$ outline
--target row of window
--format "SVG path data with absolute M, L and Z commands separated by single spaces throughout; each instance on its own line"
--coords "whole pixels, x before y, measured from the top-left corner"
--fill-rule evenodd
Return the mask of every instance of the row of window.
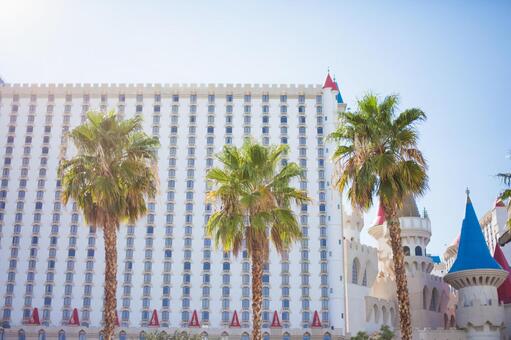
M 227 94 L 225 97 L 226 102 L 233 102 L 234 98 L 234 94 Z M 270 94 L 263 94 L 260 99 L 264 102 L 269 102 L 270 98 Z M 126 102 L 126 94 L 118 94 L 118 102 Z M 171 95 L 172 102 L 180 102 L 180 95 L 176 94 Z M 215 94 L 210 94 L 208 97 L 208 103 L 214 103 L 216 98 Z M 100 101 L 105 104 L 108 100 L 108 96 L 105 94 L 100 95 Z M 82 97 L 83 102 L 89 103 L 90 99 L 90 95 L 85 93 Z M 154 94 L 153 98 L 155 102 L 160 102 L 162 98 L 161 94 Z M 288 95 L 282 94 L 284 95 L 280 95 L 280 102 L 286 103 L 288 99 Z M 143 101 L 145 95 L 141 94 L 136 94 L 136 101 L 139 102 Z M 189 97 L 190 102 L 197 102 L 197 95 L 192 93 Z M 252 100 L 252 96 L 249 94 L 245 94 L 243 98 L 245 102 L 249 102 Z M 68 94 L 64 96 L 66 102 L 71 102 L 73 98 L 72 94 Z M 48 102 L 55 102 L 55 95 L 49 94 L 47 98 Z M 19 102 L 20 96 L 17 94 L 13 94 L 13 102 L 15 103 Z M 305 95 L 298 95 L 298 100 L 301 104 L 305 102 Z M 30 102 L 37 102 L 37 95 L 30 95 Z M 322 99 L 321 95 L 316 95 L 316 103 L 321 103 Z

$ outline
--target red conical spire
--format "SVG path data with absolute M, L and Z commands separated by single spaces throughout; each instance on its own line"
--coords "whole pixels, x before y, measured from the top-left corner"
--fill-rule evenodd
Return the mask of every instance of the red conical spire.
M 197 312 L 195 309 L 192 314 L 192 317 L 189 323 L 189 327 L 200 327 L 200 325 Z
M 70 319 L 68 323 L 68 325 L 79 326 L 80 326 L 80 324 L 78 312 L 77 308 L 74 308 Z
M 235 327 L 239 328 L 240 326 L 240 324 L 238 316 L 236 309 L 233 314 L 232 321 L 231 319 L 230 327 Z
M 159 327 L 160 325 L 157 311 L 158 310 L 154 309 L 149 323 L 148 326 L 153 327 Z
M 41 325 L 38 310 L 38 309 L 39 308 L 35 307 L 32 312 L 32 314 L 30 318 L 27 323 L 27 324 L 32 325 Z
M 335 91 L 339 92 L 339 90 L 336 79 L 335 80 L 335 75 L 333 81 L 333 86 L 332 90 Z
M 495 207 L 503 207 L 507 206 L 505 204 L 500 197 L 498 197 L 495 202 Z
M 333 81 L 329 73 L 328 73 L 324 84 L 323 87 L 323 89 L 329 88 L 333 90 L 337 87 L 335 83 Z
M 272 323 L 270 327 L 273 328 L 280 328 L 282 327 L 279 319 L 278 312 L 276 311 L 274 311 Z
M 315 311 L 313 316 L 313 320 L 311 326 L 311 328 L 321 328 L 322 326 L 319 315 L 320 314 L 316 311 Z
M 505 304 L 511 303 L 511 269 L 499 244 L 495 245 L 494 258 L 501 266 L 501 267 L 509 273 L 506 279 L 497 289 L 499 301 Z
M 385 223 L 385 214 L 383 209 L 380 203 L 378 206 L 378 208 L 377 215 L 375 220 L 373 224 L 374 226 L 379 225 L 383 225 L 381 224 Z

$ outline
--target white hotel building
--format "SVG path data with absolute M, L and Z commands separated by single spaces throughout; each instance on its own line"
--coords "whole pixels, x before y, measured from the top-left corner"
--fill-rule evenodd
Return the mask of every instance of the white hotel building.
M 335 84 L 329 76 L 325 85 L 271 85 L 86 84 L 5 84 L 0 86 L 0 156 L 2 172 L 0 194 L 0 315 L 0 338 L 97 338 L 102 323 L 103 271 L 104 250 L 101 232 L 83 224 L 83 219 L 74 205 L 63 206 L 60 199 L 60 185 L 56 172 L 59 159 L 72 157 L 75 151 L 65 134 L 84 121 L 86 111 L 116 109 L 123 118 L 143 115 L 145 132 L 160 138 L 159 161 L 160 193 L 149 205 L 149 214 L 134 225 L 121 226 L 118 238 L 118 333 L 120 338 L 137 338 L 142 331 L 184 329 L 205 335 L 246 339 L 250 331 L 251 313 L 249 260 L 244 256 L 237 258 L 218 250 L 205 233 L 204 227 L 214 208 L 204 202 L 208 186 L 205 179 L 206 172 L 218 163 L 214 156 L 226 144 L 240 145 L 247 136 L 266 144 L 286 143 L 291 146 L 287 159 L 302 165 L 306 178 L 294 184 L 308 192 L 313 202 L 295 209 L 305 237 L 282 258 L 273 252 L 265 269 L 263 313 L 265 337 L 290 338 L 330 337 L 345 334 L 345 316 L 341 198 L 331 186 L 333 166 L 329 159 L 332 149 L 324 140 L 336 125 L 336 111 L 346 109 Z

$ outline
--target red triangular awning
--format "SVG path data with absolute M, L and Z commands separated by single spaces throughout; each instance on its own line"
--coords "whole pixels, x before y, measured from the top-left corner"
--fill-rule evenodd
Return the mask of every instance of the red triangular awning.
M 280 328 L 282 327 L 280 322 L 278 312 L 274 310 L 273 319 L 270 327 L 273 328 Z
M 316 311 L 315 311 L 313 316 L 313 320 L 311 326 L 311 328 L 321 328 L 322 326 L 319 315 L 320 314 Z
M 160 325 L 158 315 L 158 313 L 156 309 L 154 309 L 149 323 L 148 326 L 153 327 L 159 327 Z
M 238 316 L 236 309 L 233 314 L 233 316 L 229 327 L 238 327 L 239 329 L 240 325 L 240 324 Z
M 195 309 L 192 314 L 192 317 L 189 323 L 189 327 L 200 327 L 200 325 L 197 312 Z
M 511 303 L 511 269 L 499 244 L 495 245 L 494 258 L 501 266 L 501 267 L 509 273 L 506 279 L 497 289 L 499 301 L 505 304 Z
M 119 319 L 117 311 L 115 313 L 115 326 L 119 327 L 120 325 Z
M 335 89 L 336 85 L 335 84 L 330 76 L 330 74 L 328 73 L 324 84 L 323 87 L 323 89 L 329 88 L 331 89 Z
M 68 323 L 68 325 L 76 326 L 80 326 L 80 324 L 78 312 L 77 308 L 74 308 L 72 312 L 71 318 L 70 319 Z
M 41 325 L 38 311 L 38 308 L 36 307 L 34 307 L 31 316 L 27 323 L 29 325 Z

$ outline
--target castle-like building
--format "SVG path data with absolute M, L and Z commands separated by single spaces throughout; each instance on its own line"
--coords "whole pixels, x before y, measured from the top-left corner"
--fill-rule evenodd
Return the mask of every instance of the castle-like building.
M 407 276 L 414 337 L 418 339 L 460 339 L 511 339 L 511 271 L 503 251 L 495 241 L 499 234 L 486 231 L 489 225 L 505 224 L 506 206 L 498 201 L 493 210 L 484 216 L 482 229 L 471 202 L 467 197 L 466 211 L 459 237 L 455 245 L 448 248 L 444 257 L 447 262 L 440 263 L 437 258 L 427 254 L 426 249 L 431 237 L 431 226 L 427 213 L 420 214 L 413 198 L 407 197 L 399 214 Z M 345 215 L 343 224 L 347 250 L 345 270 L 348 270 L 347 299 L 348 331 L 352 334 L 362 331 L 372 333 L 385 324 L 398 328 L 396 317 L 397 300 L 391 250 L 389 244 L 388 232 L 383 211 L 379 208 L 376 220 L 367 231 L 379 244 L 374 248 L 360 243 L 360 233 L 364 224 L 361 213 L 355 212 L 351 215 Z M 489 244 L 494 245 L 494 257 L 490 254 Z M 492 220 L 490 216 L 499 217 L 498 221 Z
M 70 158 L 75 151 L 65 134 L 85 120 L 87 111 L 115 109 L 121 117 L 144 116 L 144 131 L 160 138 L 159 161 L 160 195 L 148 204 L 149 214 L 135 225 L 122 226 L 118 236 L 118 326 L 116 330 L 118 339 L 143 339 L 148 332 L 184 330 L 209 338 L 249 340 L 250 330 L 250 264 L 245 252 L 238 259 L 215 248 L 204 227 L 214 209 L 203 200 L 210 186 L 205 179 L 206 171 L 217 164 L 214 155 L 226 144 L 240 145 L 245 138 L 254 138 L 265 144 L 288 144 L 292 147 L 283 162 L 296 161 L 306 173 L 296 185 L 313 197 L 312 202 L 295 208 L 304 238 L 282 257 L 273 252 L 263 276 L 263 339 L 298 340 L 348 338 L 360 331 L 371 333 L 386 325 L 397 330 L 399 325 L 392 257 L 385 217 L 381 208 L 372 226 L 365 225 L 361 212 L 344 212 L 341 195 L 330 185 L 336 170 L 329 160 L 334 148 L 325 137 L 336 128 L 338 112 L 347 109 L 336 82 L 329 74 L 323 85 L 171 84 L 0 84 L 0 157 L 2 168 L 0 187 L 0 316 L 0 340 L 15 339 L 101 339 L 104 252 L 101 229 L 85 226 L 76 205 L 62 206 L 60 199 L 60 184 L 55 171 L 60 158 Z M 426 251 L 432 234 L 430 221 L 426 212 L 420 213 L 413 198 L 407 197 L 399 213 L 409 289 L 414 337 L 418 339 L 509 339 L 511 320 L 511 281 L 505 253 L 510 250 L 496 248 L 494 261 L 491 255 L 495 242 L 486 244 L 484 236 L 494 239 L 507 215 L 502 203 L 496 204 L 497 212 L 484 220 L 484 235 L 469 200 L 458 243 L 447 249 L 443 262 Z M 361 244 L 360 235 L 364 227 L 377 242 L 377 247 Z

